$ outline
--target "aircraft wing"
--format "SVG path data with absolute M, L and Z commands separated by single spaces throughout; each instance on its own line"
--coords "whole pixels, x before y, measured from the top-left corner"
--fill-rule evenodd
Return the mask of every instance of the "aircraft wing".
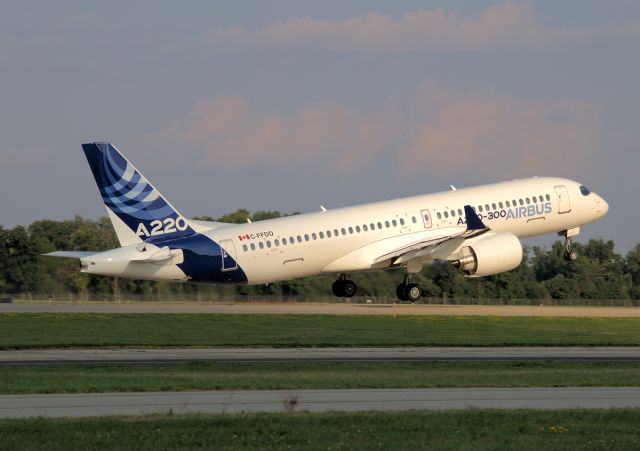
M 423 258 L 429 256 L 434 259 L 445 258 L 461 245 L 466 240 L 470 238 L 476 237 L 491 230 L 483 224 L 471 206 L 467 205 L 464 207 L 466 220 L 466 230 L 456 231 L 446 235 L 431 238 L 406 244 L 395 249 L 386 252 L 375 259 L 375 263 L 379 263 L 390 259 L 392 265 L 397 265 L 405 263 L 415 258 Z
M 359 270 L 383 269 L 407 263 L 416 258 L 421 260 L 438 259 L 445 259 L 461 245 L 465 240 L 483 234 L 489 230 L 478 217 L 471 207 L 467 205 L 465 211 L 467 222 L 466 227 L 458 226 L 432 230 L 395 237 L 370 244 L 332 262 L 325 267 L 322 272 L 333 274 Z

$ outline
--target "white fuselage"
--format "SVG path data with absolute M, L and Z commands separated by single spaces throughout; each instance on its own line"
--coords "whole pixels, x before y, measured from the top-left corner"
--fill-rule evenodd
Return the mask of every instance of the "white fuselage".
M 601 218 L 608 210 L 608 204 L 596 193 L 582 194 L 579 183 L 565 179 L 540 177 L 493 184 L 363 205 L 218 228 L 204 233 L 232 255 L 246 274 L 249 284 L 260 284 L 325 273 L 344 273 L 383 269 L 373 264 L 371 258 L 409 242 L 445 233 L 450 229 L 452 233 L 465 227 L 463 205 L 471 205 L 487 227 L 496 232 L 510 232 L 521 238 L 577 228 Z

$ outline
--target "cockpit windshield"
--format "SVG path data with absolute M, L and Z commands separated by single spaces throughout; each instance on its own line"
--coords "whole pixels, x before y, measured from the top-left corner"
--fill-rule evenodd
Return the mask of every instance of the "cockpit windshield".
M 580 185 L 580 192 L 585 196 L 589 195 L 591 192 L 586 186 L 582 185 L 581 187 Z

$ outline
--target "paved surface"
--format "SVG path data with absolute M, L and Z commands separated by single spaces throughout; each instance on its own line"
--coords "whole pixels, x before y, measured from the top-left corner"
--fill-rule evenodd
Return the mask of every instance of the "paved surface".
M 432 410 L 486 408 L 509 409 L 613 408 L 640 407 L 640 388 L 536 388 L 514 389 L 469 388 L 463 389 L 399 389 L 248 391 L 160 392 L 138 393 L 117 393 L 42 395 L 0 395 L 0 417 L 67 416 L 73 417 L 107 415 L 139 415 L 153 413 L 224 413 L 251 412 L 327 411 L 398 410 L 423 409 Z
M 93 363 L 124 363 L 147 364 L 176 363 L 196 360 L 238 362 L 301 361 L 370 362 L 395 361 L 492 361 L 537 360 L 607 362 L 640 362 L 640 347 L 440 347 L 436 348 L 424 347 L 408 348 L 403 348 L 147 348 L 14 350 L 0 351 L 0 364 L 36 364 Z
M 533 306 L 470 305 L 376 304 L 295 303 L 164 303 L 156 302 L 150 303 L 68 303 L 24 302 L 20 301 L 9 304 L 0 304 L 0 312 L 57 312 L 132 313 L 211 313 L 234 314 L 316 314 L 339 315 L 443 315 L 464 316 L 468 315 L 479 316 L 549 316 L 580 317 L 640 317 L 640 308 L 628 307 L 579 307 Z

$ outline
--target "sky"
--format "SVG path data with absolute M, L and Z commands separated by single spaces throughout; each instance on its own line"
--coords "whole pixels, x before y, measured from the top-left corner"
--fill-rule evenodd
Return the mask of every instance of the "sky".
M 637 224 L 640 187 L 640 1 L 357 1 L 145 1 L 24 1 L 4 4 L 0 24 L 0 224 L 7 227 L 43 219 L 67 219 L 76 214 L 95 219 L 105 212 L 79 144 L 103 139 L 115 144 L 185 216 L 219 216 L 239 208 L 305 212 L 414 195 L 529 176 L 559 176 L 579 180 L 610 202 L 610 213 L 601 221 L 584 227 L 579 242 L 593 238 L 614 239 L 619 252 L 625 252 L 640 241 Z M 533 243 L 550 245 L 556 237 L 545 237 Z

